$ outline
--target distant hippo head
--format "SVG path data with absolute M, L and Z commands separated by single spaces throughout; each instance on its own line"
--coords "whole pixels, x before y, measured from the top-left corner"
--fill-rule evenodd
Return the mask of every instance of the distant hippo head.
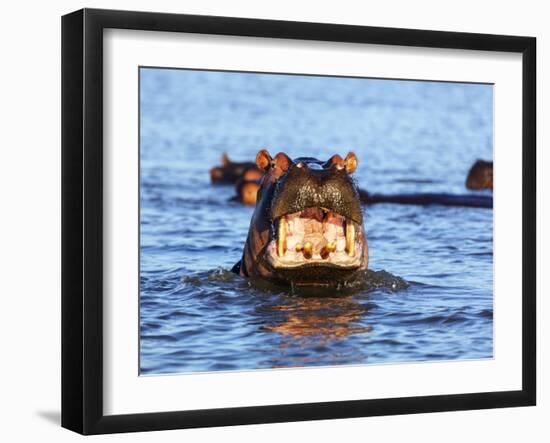
M 260 186 L 260 180 L 254 180 L 240 179 L 237 183 L 235 187 L 236 194 L 231 200 L 247 205 L 254 206 L 257 200 L 257 192 Z
M 221 184 L 236 184 L 240 179 L 249 180 L 258 180 L 263 174 L 263 172 L 257 168 L 256 164 L 252 162 L 235 162 L 231 161 L 225 152 L 222 157 L 220 166 L 216 166 L 210 169 L 210 174 L 212 183 Z
M 488 189 L 493 189 L 493 162 L 486 161 L 482 160 L 477 160 L 473 165 L 470 170 L 467 177 L 466 182 L 466 187 L 473 190 Z
M 239 270 L 241 275 L 271 279 L 276 281 L 304 285 L 337 285 L 351 279 L 361 271 L 367 268 L 368 260 L 367 241 L 363 226 L 363 214 L 357 188 L 351 177 L 357 166 L 357 157 L 351 152 L 344 159 L 336 154 L 326 161 L 303 157 L 292 160 L 284 153 L 279 153 L 273 159 L 265 149 L 257 154 L 256 165 L 265 172 L 257 196 L 257 203 L 251 222 Z

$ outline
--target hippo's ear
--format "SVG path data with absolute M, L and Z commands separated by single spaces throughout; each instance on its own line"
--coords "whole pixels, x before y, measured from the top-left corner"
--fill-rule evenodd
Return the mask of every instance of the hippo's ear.
M 345 161 L 342 159 L 340 155 L 336 154 L 335 153 L 324 165 L 325 168 L 330 168 L 331 166 L 335 166 L 339 169 L 344 169 L 345 165 Z
M 281 152 L 279 152 L 274 158 L 272 162 L 274 168 L 276 168 L 282 173 L 286 172 L 290 167 L 290 166 L 293 162 L 292 161 L 285 153 Z
M 346 157 L 344 163 L 345 161 L 345 167 L 348 174 L 352 174 L 357 168 L 358 162 L 356 155 L 352 152 L 349 152 Z
M 357 157 L 353 152 L 349 152 L 344 160 L 340 155 L 336 154 L 331 157 L 325 164 L 324 167 L 330 167 L 334 165 L 340 170 L 345 168 L 348 173 L 349 174 L 353 173 L 357 167 Z
M 272 159 L 269 153 L 266 149 L 261 149 L 258 153 L 256 157 L 256 164 L 258 167 L 260 169 L 267 172 L 270 168 L 272 165 L 273 160 Z
M 259 151 L 256 157 L 256 163 L 258 168 L 266 172 L 273 168 L 278 171 L 278 175 L 287 171 L 292 163 L 292 161 L 285 153 L 281 152 L 277 154 L 273 159 L 271 157 L 267 150 L 263 149 L 264 150 Z
M 222 156 L 221 161 L 222 166 L 227 166 L 231 163 L 229 158 L 227 154 L 227 153 L 224 152 Z

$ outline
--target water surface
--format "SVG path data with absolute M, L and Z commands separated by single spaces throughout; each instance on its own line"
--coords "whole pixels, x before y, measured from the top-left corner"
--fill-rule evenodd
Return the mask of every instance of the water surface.
M 218 163 L 224 150 L 237 160 L 252 160 L 259 149 L 266 146 L 272 154 L 283 150 L 292 157 L 309 156 L 324 158 L 354 150 L 360 161 L 355 176 L 359 186 L 373 192 L 465 192 L 464 183 L 468 169 L 477 158 L 492 159 L 493 93 L 491 85 L 208 72 L 148 68 L 141 70 L 140 113 L 141 220 L 140 365 L 142 374 L 152 374 L 287 367 L 489 358 L 493 355 L 493 213 L 490 209 L 406 206 L 381 204 L 365 208 L 365 222 L 370 254 L 368 282 L 360 291 L 298 294 L 286 289 L 244 279 L 228 272 L 241 255 L 253 209 L 228 201 L 235 191 L 230 187 L 212 186 L 207 170 Z

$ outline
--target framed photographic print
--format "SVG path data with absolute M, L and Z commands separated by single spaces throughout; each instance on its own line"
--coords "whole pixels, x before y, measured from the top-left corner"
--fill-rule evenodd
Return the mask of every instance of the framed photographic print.
M 535 405 L 536 396 L 535 277 L 536 237 L 535 78 L 536 42 L 534 38 L 235 18 L 84 9 L 62 17 L 62 201 L 62 426 L 84 434 L 92 434 Z

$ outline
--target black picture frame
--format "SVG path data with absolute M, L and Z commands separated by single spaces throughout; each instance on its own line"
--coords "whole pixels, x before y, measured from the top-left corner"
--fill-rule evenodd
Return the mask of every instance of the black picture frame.
M 371 27 L 207 16 L 83 9 L 64 16 L 62 20 L 62 426 L 83 434 L 93 434 L 311 420 L 535 405 L 536 397 L 536 38 L 526 37 Z M 277 405 L 105 416 L 103 412 L 103 340 L 102 336 L 103 200 L 103 110 L 103 30 L 108 28 L 309 40 L 509 52 L 522 54 L 523 77 L 522 118 L 523 229 L 522 288 L 522 389 L 517 391 L 491 392 L 299 404 Z

